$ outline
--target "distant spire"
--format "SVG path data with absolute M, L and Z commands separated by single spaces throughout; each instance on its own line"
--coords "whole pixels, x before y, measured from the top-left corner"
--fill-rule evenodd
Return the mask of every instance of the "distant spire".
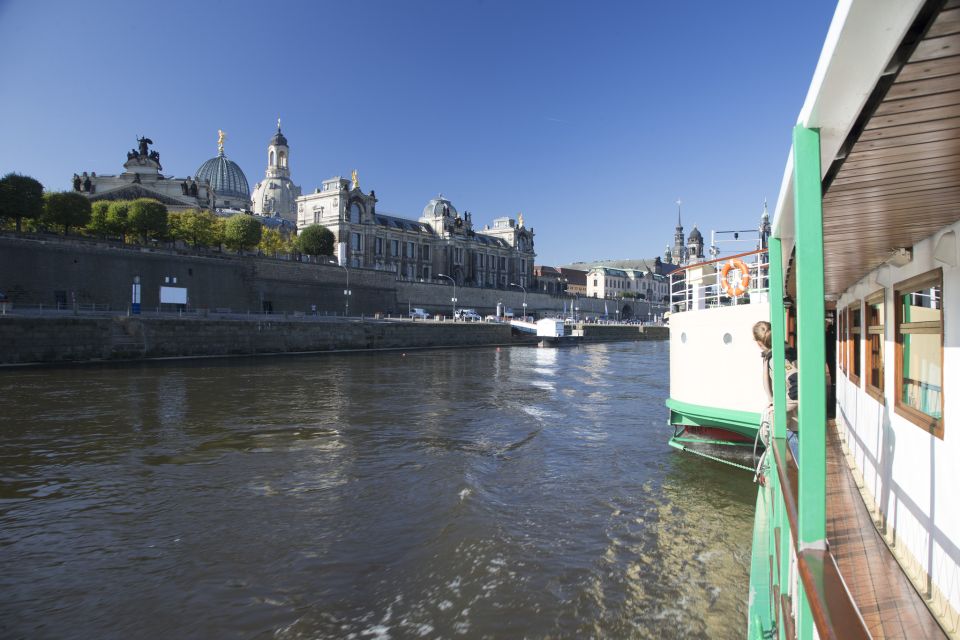
M 677 226 L 678 228 L 682 227 L 681 218 L 681 210 L 682 200 L 678 197 L 679 198 L 675 201 L 678 207 L 678 221 Z
M 277 119 L 277 129 L 279 133 L 281 130 L 281 119 L 279 116 Z

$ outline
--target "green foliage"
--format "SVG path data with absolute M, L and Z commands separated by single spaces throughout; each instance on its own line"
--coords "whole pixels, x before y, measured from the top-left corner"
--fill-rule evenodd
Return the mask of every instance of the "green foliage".
M 130 202 L 127 218 L 130 231 L 137 234 L 145 244 L 150 239 L 163 239 L 167 233 L 168 213 L 166 207 L 161 203 L 155 200 L 147 198 L 140 198 Z
M 305 254 L 315 256 L 333 256 L 335 235 L 327 228 L 318 224 L 313 224 L 300 231 L 297 237 L 297 246 L 300 251 Z
M 22 228 L 21 223 L 23 219 L 38 219 L 43 213 L 44 208 L 43 193 L 43 185 L 32 177 L 9 173 L 0 180 L 0 220 L 5 219 L 15 220 L 18 234 Z
M 246 250 L 257 246 L 262 236 L 263 226 L 250 214 L 237 214 L 224 221 L 224 242 L 228 248 L 235 250 Z
M 217 217 L 211 211 L 191 209 L 185 211 L 169 214 L 170 235 L 174 238 L 188 242 L 195 247 L 219 245 L 222 241 L 217 238 Z
M 91 202 L 91 216 L 86 228 L 87 233 L 93 234 L 101 237 L 105 237 L 110 234 L 108 219 L 108 212 L 111 202 L 104 200 Z
M 286 252 L 286 248 L 287 244 L 283 235 L 278 230 L 269 228 L 264 228 L 258 247 L 263 254 L 271 256 L 281 253 Z
M 52 226 L 63 226 L 64 235 L 68 235 L 70 227 L 83 227 L 91 220 L 91 204 L 89 200 L 79 193 L 71 191 L 69 192 L 52 192 L 44 194 L 44 211 L 41 218 L 44 224 Z
M 126 234 L 130 232 L 129 219 L 129 215 L 130 201 L 114 201 L 109 204 L 107 212 L 107 221 L 106 228 L 108 234 L 121 237 L 124 242 L 126 241 Z

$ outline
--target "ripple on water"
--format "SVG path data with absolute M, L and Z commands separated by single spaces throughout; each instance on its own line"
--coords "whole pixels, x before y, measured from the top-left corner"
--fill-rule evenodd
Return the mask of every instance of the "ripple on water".
M 0 373 L 0 389 L 9 400 L 0 459 L 0 541 L 5 569 L 0 576 L 2 626 L 13 636 L 100 637 L 104 636 L 334 638 L 504 637 L 742 638 L 753 491 L 749 479 L 688 459 L 665 446 L 666 344 L 638 343 L 549 350 L 522 348 L 337 356 L 103 367 L 10 377 Z

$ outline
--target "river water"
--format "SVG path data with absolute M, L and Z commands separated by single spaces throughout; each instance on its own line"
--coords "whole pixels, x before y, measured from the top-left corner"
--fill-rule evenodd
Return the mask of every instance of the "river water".
M 675 451 L 667 446 L 668 344 L 662 341 L 587 345 L 569 349 L 491 348 L 8 370 L 0 372 L 0 636 L 7 638 L 735 638 L 744 637 L 754 489 L 749 474 Z

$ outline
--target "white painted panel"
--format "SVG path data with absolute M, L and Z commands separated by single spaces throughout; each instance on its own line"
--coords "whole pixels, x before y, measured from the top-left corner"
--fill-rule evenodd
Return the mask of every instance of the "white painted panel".
M 160 291 L 160 304 L 187 304 L 187 288 L 161 286 Z
M 758 320 L 769 320 L 770 304 L 762 303 L 675 313 L 670 316 L 670 397 L 674 400 L 701 406 L 759 413 L 768 405 L 763 386 L 763 366 L 760 350 L 753 338 L 752 327 Z

